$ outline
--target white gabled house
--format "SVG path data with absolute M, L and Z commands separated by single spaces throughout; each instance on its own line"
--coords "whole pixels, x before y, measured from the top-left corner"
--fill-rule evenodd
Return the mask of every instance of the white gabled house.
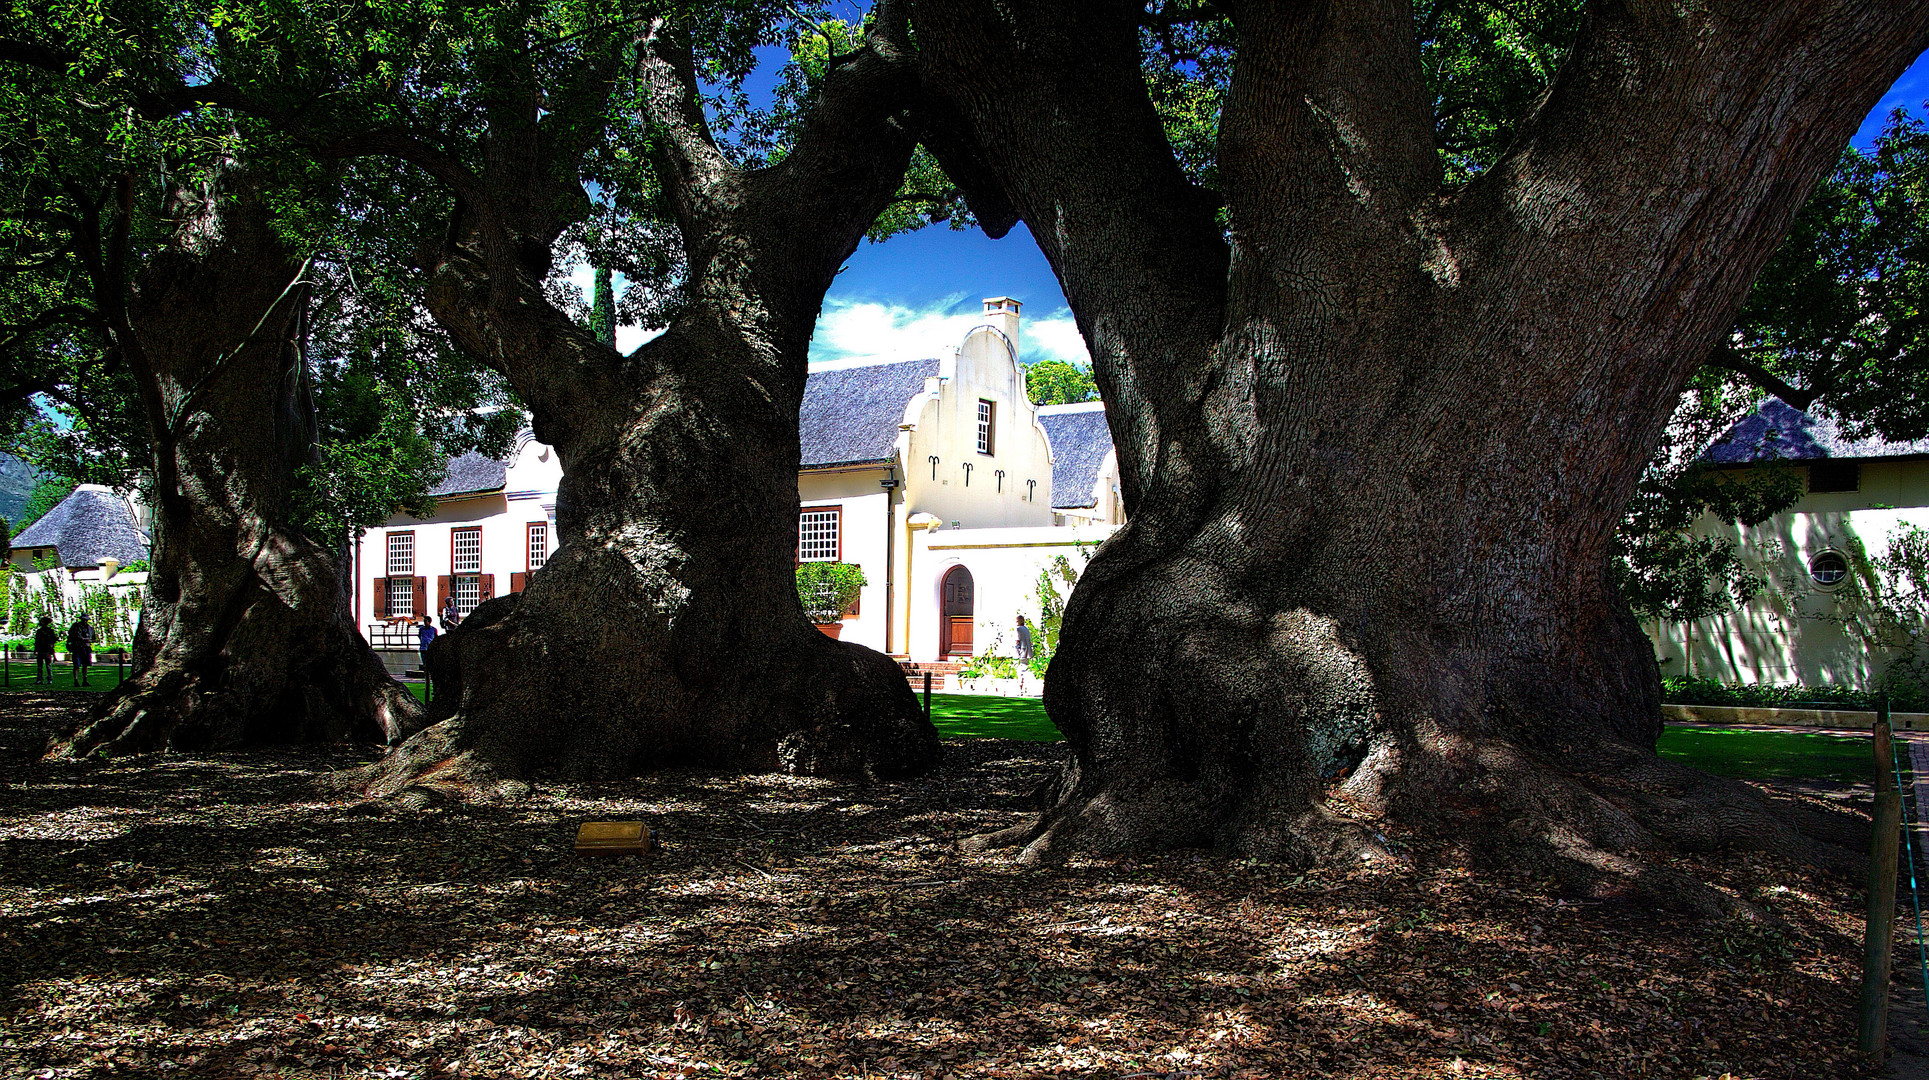
M 880 363 L 843 361 L 812 365 L 800 411 L 798 560 L 847 562 L 861 567 L 868 582 L 840 625 L 826 632 L 908 660 L 931 661 L 980 653 L 995 641 L 1009 655 L 1016 615 L 1037 619 L 1037 577 L 1054 555 L 1088 550 L 1122 523 L 1115 456 L 1100 404 L 1034 407 L 1025 394 L 1020 363 L 1020 302 L 1007 296 L 985 300 L 984 317 L 949 357 Z M 424 520 L 400 515 L 362 537 L 356 555 L 357 617 L 374 643 L 402 651 L 415 647 L 406 620 L 425 611 L 437 615 L 449 596 L 463 615 L 488 597 L 520 589 L 554 549 L 554 503 L 561 470 L 551 449 L 525 436 L 505 463 L 470 455 L 452 461 L 433 514 Z
M 1737 423 L 1705 453 L 1703 461 L 1722 469 L 1788 468 L 1800 474 L 1805 492 L 1795 504 L 1756 526 L 1729 525 L 1706 515 L 1693 531 L 1730 539 L 1744 562 L 1757 568 L 1774 584 L 1738 610 L 1688 623 L 1648 623 L 1664 675 L 1692 674 L 1729 683 L 1871 686 L 1888 663 L 1826 615 L 1834 609 L 1831 598 L 1854 570 L 1858 549 L 1880 556 L 1898 526 L 1929 528 L 1929 440 L 1902 442 L 1849 438 L 1835 419 L 1820 410 L 1801 411 L 1770 397 L 1753 413 Z
M 436 617 L 451 597 L 462 615 L 498 593 L 521 590 L 528 574 L 540 568 L 555 545 L 554 506 L 562 470 L 554 450 L 523 433 L 504 462 L 469 453 L 450 461 L 444 479 L 430 492 L 437 498 L 434 513 L 422 519 L 400 513 L 358 540 L 354 557 L 356 619 L 374 645 L 411 650 L 417 645 L 409 621 L 425 613 Z
M 8 585 L 7 609 L 0 613 L 1 630 L 16 637 L 32 634 L 34 618 L 43 612 L 55 615 L 62 633 L 83 603 L 94 609 L 100 642 L 121 645 L 130 641 L 149 573 L 141 568 L 151 555 L 151 514 L 139 498 L 96 484 L 83 484 L 12 539 L 8 558 L 14 578 Z M 104 608 L 88 600 L 96 589 L 105 590 L 113 604 Z

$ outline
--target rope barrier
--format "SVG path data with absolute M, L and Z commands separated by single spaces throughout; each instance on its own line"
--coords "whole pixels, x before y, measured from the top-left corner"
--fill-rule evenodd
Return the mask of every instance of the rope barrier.
M 1906 796 L 1903 800 L 1906 827 L 1902 830 L 1905 855 L 1908 860 L 1912 901 L 1925 1007 L 1929 1009 L 1929 945 L 1925 944 L 1922 913 L 1916 863 L 1912 842 L 1912 833 L 1920 823 L 1919 803 L 1912 810 L 1910 801 Z M 1891 761 L 1896 773 L 1898 790 L 1919 794 L 1913 782 L 1906 790 L 1901 783 L 1902 776 L 1899 755 Z M 1910 745 L 1911 777 L 1915 778 L 1915 758 L 1912 744 L 1904 743 Z

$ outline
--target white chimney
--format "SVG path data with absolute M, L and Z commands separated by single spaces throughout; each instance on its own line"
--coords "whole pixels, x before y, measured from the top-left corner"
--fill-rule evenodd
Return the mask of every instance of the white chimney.
M 984 298 L 984 322 L 1000 330 L 1009 340 L 1016 355 L 1020 348 L 1020 314 L 1021 302 L 1008 296 Z

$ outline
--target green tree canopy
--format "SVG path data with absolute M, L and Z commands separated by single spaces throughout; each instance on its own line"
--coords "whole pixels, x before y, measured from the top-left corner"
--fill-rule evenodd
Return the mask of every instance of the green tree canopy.
M 307 255 L 300 302 L 310 306 L 304 344 L 321 420 L 321 460 L 304 470 L 306 515 L 316 534 L 333 537 L 378 522 L 399 507 L 421 508 L 445 458 L 471 449 L 502 453 L 518 424 L 513 398 L 500 378 L 455 349 L 407 290 L 409 223 L 425 221 L 421 184 L 399 189 L 354 161 L 309 167 L 276 152 L 290 137 L 250 146 L 251 119 L 211 100 L 226 92 L 210 75 L 259 38 L 242 9 L 200 13 L 129 4 L 115 18 L 10 16 L 0 26 L 0 57 L 9 75 L 0 89 L 12 101 L 0 123 L 0 172 L 8 181 L 0 203 L 0 297 L 0 434 L 39 468 L 73 478 L 124 485 L 151 482 L 155 461 L 150 422 L 167 409 L 143 385 L 139 360 L 113 332 L 125 315 L 129 285 L 154 255 L 180 239 L 183 216 L 220 213 L 211 196 L 224 177 L 242 173 L 265 192 L 292 249 Z M 149 27 L 137 41 L 120 38 L 110 30 L 117 21 Z
M 1929 126 L 1900 108 L 1895 112 L 1869 152 L 1847 147 L 1833 173 L 1814 189 L 1790 233 L 1755 283 L 1729 342 L 1709 359 L 1711 364 L 1802 410 L 1818 403 L 1842 422 L 1850 436 L 1910 440 L 1929 436 Z
M 1099 395 L 1090 369 L 1061 360 L 1047 359 L 1025 366 L 1025 383 L 1027 395 L 1035 405 L 1067 404 L 1096 400 Z

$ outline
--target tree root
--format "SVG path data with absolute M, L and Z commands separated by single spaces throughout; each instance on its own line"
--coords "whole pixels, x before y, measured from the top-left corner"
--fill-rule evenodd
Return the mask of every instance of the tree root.
M 425 729 L 390 752 L 384 759 L 365 766 L 340 771 L 321 778 L 321 787 L 336 794 L 351 794 L 417 809 L 446 802 L 503 805 L 519 801 L 530 795 L 531 785 L 518 778 L 505 775 L 478 752 L 459 721 L 444 721 Z
M 98 703 L 76 729 L 50 741 L 45 756 L 52 758 L 81 758 L 98 752 L 113 756 L 166 750 L 172 734 L 180 730 L 183 706 L 196 692 L 189 674 L 177 669 L 152 677 L 144 675 L 116 689 L 107 701 Z
M 749 650 L 744 663 L 688 663 L 638 647 L 609 647 L 617 633 L 567 646 L 528 612 L 525 594 L 510 594 L 480 606 L 455 631 L 436 640 L 425 658 L 434 689 L 429 725 L 378 762 L 331 779 L 331 788 L 388 800 L 508 801 L 524 796 L 538 776 L 609 780 L 671 765 L 697 765 L 727 770 L 884 778 L 918 774 L 936 765 L 941 746 L 896 664 L 871 650 L 829 639 L 803 624 L 791 641 L 775 630 L 768 648 Z M 553 661 L 557 653 L 574 658 L 567 668 Z
M 1232 800 L 1208 801 L 1191 784 L 1136 791 L 1084 782 L 1076 757 L 1038 792 L 1042 811 L 1031 821 L 962 841 L 966 851 L 1017 848 L 1020 862 L 1054 861 L 1075 852 L 1106 855 L 1184 847 L 1208 847 L 1290 865 L 1347 866 L 1400 856 L 1387 834 L 1423 836 L 1442 841 L 1475 868 L 1551 878 L 1579 896 L 1647 901 L 1706 917 L 1761 917 L 1753 904 L 1642 857 L 1646 853 L 1756 850 L 1842 873 L 1866 866 L 1867 819 L 1847 810 L 1836 812 L 1768 795 L 1741 781 L 1707 774 L 1629 746 L 1610 747 L 1586 772 L 1563 772 L 1500 740 L 1455 747 L 1459 767 L 1447 768 L 1443 758 L 1380 747 L 1348 778 L 1330 786 L 1309 806 L 1267 797 L 1262 785 Z
M 197 667 L 178 663 L 156 663 L 97 701 L 76 729 L 49 742 L 46 757 L 75 758 L 96 754 L 116 756 L 165 751 L 196 752 L 257 746 L 339 742 L 398 743 L 423 725 L 423 709 L 405 689 L 388 677 L 372 654 L 360 664 L 352 654 L 342 661 L 348 672 L 324 665 L 318 670 L 251 672 L 239 677 L 225 667 L 212 679 Z

